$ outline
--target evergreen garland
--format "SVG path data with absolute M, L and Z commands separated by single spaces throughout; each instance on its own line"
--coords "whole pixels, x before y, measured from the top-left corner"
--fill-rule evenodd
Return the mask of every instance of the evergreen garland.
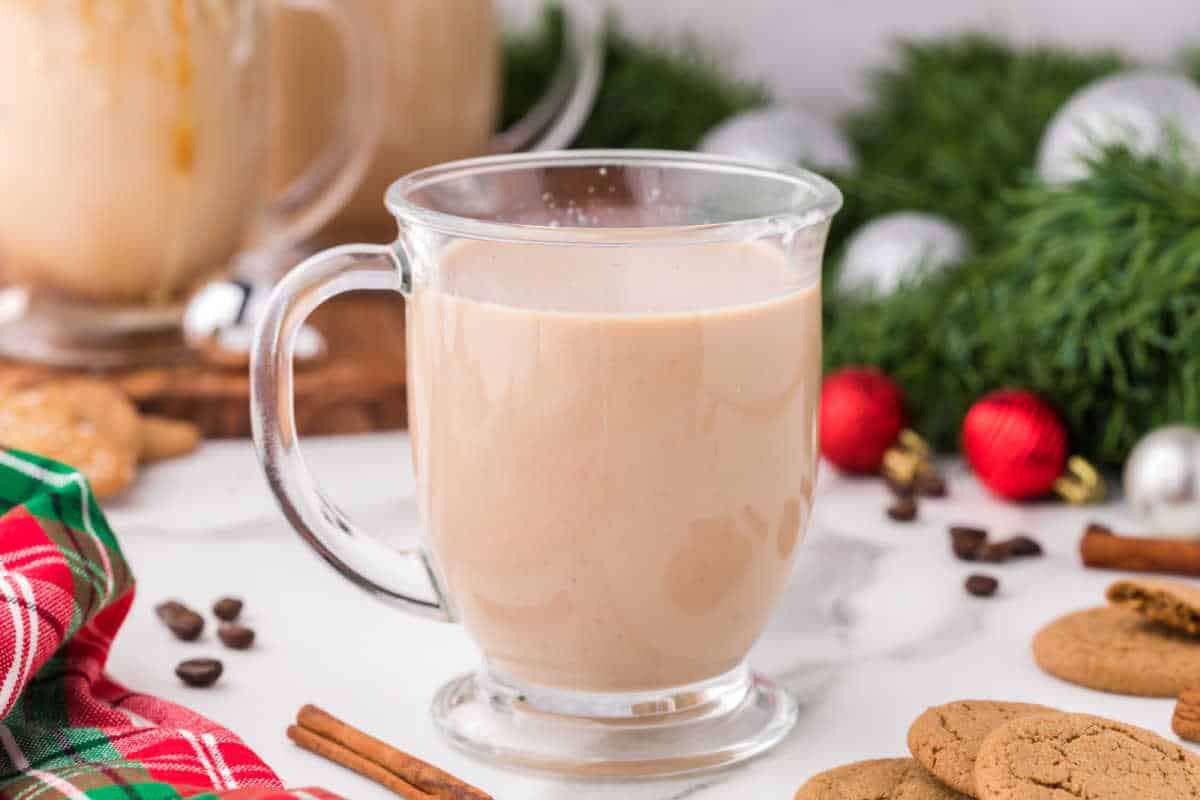
M 847 200 L 832 236 L 834 257 L 840 240 L 867 220 L 895 210 L 914 209 L 941 214 L 964 227 L 978 246 L 987 246 L 997 238 L 1003 223 L 1002 191 L 1014 186 L 1034 163 L 1040 138 L 1049 120 L 1071 94 L 1092 81 L 1125 65 L 1114 53 L 1078 54 L 1060 49 L 1019 48 L 986 34 L 968 34 L 944 39 L 899 42 L 895 63 L 873 74 L 871 104 L 846 118 L 844 127 L 861 160 L 856 173 L 835 177 Z
M 1190 172 L 1178 156 L 1137 157 L 1118 147 L 1093 163 L 1090 178 L 1056 189 L 1032 182 L 1005 195 L 998 207 L 1007 221 L 998 229 L 1004 244 L 950 271 L 904 287 L 888 297 L 856 303 L 827 304 L 826 360 L 829 367 L 850 363 L 874 363 L 895 377 L 908 391 L 916 428 L 945 450 L 956 449 L 959 426 L 968 406 L 985 392 L 1007 384 L 1039 391 L 1058 405 L 1075 437 L 1075 449 L 1105 465 L 1119 465 L 1142 434 L 1167 422 L 1200 423 L 1200 175 Z
M 638 42 L 622 33 L 615 19 L 610 21 L 606 50 L 605 74 L 593 111 L 575 142 L 575 147 L 694 149 L 705 133 L 728 116 L 765 103 L 768 95 L 761 87 L 731 78 L 705 50 L 692 41 L 673 46 Z M 504 71 L 505 99 L 501 121 L 506 126 L 520 118 L 542 93 L 561 53 L 563 22 L 561 10 L 549 5 L 537 30 L 511 35 L 505 49 Z

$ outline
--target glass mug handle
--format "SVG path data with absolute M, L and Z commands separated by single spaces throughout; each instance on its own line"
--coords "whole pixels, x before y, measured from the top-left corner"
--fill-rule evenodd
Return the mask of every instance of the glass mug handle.
M 342 121 L 332 141 L 317 155 L 312 164 L 269 201 L 260 218 L 254 238 L 256 251 L 278 252 L 298 244 L 314 234 L 341 209 L 364 177 L 383 129 L 384 117 L 380 60 L 383 52 L 378 33 L 368 25 L 364 13 L 352 9 L 356 4 L 325 0 L 282 0 L 282 4 L 297 11 L 316 13 L 328 18 L 342 42 L 347 64 L 347 93 Z
M 450 622 L 451 613 L 429 558 L 418 545 L 399 550 L 357 528 L 319 489 L 300 452 L 294 413 L 293 352 L 297 331 L 320 304 L 343 292 L 367 289 L 403 292 L 407 262 L 398 245 L 344 245 L 314 255 L 287 274 L 274 290 L 259 322 L 251 355 L 251 403 L 253 436 L 260 460 L 272 490 L 290 523 L 322 558 L 349 580 L 392 604 L 428 617 Z
M 559 150 L 569 146 L 587 121 L 602 81 L 604 69 L 604 24 L 600 14 L 590 0 L 562 0 L 565 26 L 563 57 L 545 94 L 525 116 L 495 137 L 492 147 L 493 153 L 509 153 L 525 150 Z

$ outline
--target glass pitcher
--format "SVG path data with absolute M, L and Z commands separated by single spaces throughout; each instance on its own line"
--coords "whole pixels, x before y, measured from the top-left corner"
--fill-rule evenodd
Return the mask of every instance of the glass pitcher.
M 391 180 L 416 169 L 460 158 L 526 149 L 556 149 L 568 146 L 586 120 L 602 77 L 602 23 L 598 13 L 584 0 L 564 2 L 566 40 L 563 61 L 546 97 L 509 130 L 495 134 L 501 87 L 500 62 L 501 22 L 494 0 L 347 0 L 347 4 L 374 25 L 386 43 L 382 77 L 388 122 L 363 182 L 326 231 L 330 240 L 390 240 L 396 225 L 380 202 Z M 280 8 L 274 47 L 281 100 L 271 175 L 276 186 L 290 180 L 337 128 L 342 82 L 338 42 L 329 38 L 315 20 L 286 6 Z
M 196 287 L 267 251 L 280 251 L 310 236 L 342 206 L 366 170 L 382 118 L 375 44 L 368 20 L 351 5 L 329 0 L 287 0 L 288 5 L 334 29 L 345 45 L 348 92 L 336 134 L 322 151 L 314 153 L 293 181 L 271 197 L 264 192 L 269 161 L 271 0 L 166 0 L 146 4 L 117 0 L 66 0 L 50 3 L 0 3 L 0 192 L 0 322 L 0 353 L 52 363 L 102 367 L 169 358 L 184 353 L 179 329 L 185 301 Z

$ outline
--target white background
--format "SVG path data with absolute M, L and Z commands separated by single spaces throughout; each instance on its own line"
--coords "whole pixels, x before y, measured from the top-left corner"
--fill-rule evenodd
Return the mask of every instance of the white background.
M 1150 62 L 1167 62 L 1183 45 L 1200 45 L 1200 3 L 1193 0 L 892 0 L 594 0 L 619 10 L 627 30 L 653 35 L 692 31 L 747 76 L 767 79 L 778 96 L 822 110 L 836 110 L 860 98 L 863 69 L 886 59 L 889 42 L 897 36 L 928 36 L 970 28 L 1001 33 L 1021 41 L 1043 41 L 1084 47 L 1111 46 Z M 516 14 L 540 6 L 541 0 L 502 0 L 502 5 Z

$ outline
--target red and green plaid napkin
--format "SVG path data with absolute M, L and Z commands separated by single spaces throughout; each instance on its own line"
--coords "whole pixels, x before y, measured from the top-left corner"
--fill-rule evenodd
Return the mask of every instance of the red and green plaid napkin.
M 104 666 L 112 641 L 133 603 L 134 579 L 115 538 L 81 474 L 68 467 L 27 453 L 0 450 L 0 799 L 5 800 L 216 800 L 337 800 L 334 795 L 316 789 L 285 791 L 275 773 L 235 735 L 186 708 L 127 689 L 104 674 Z

